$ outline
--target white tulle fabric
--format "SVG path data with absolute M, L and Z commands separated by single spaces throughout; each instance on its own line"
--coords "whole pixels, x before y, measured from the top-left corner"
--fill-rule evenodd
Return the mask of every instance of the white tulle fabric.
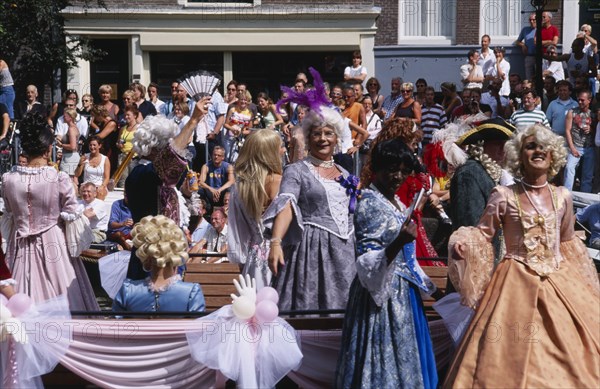
M 114 299 L 126 278 L 129 263 L 131 255 L 131 251 L 123 250 L 103 257 L 98 260 L 99 269 L 101 284 L 103 288 L 111 299 Z
M 231 305 L 227 305 L 212 314 L 200 319 L 196 320 L 197 330 L 186 332 L 191 356 L 198 362 L 210 368 L 218 370 L 227 377 L 235 381 L 240 388 L 271 388 L 280 380 L 291 371 L 299 368 L 302 360 L 302 354 L 298 345 L 295 330 L 281 318 L 276 318 L 274 322 L 261 325 L 251 321 L 243 321 L 236 318 L 232 312 Z
M 471 308 L 466 306 L 461 303 L 461 296 L 457 293 L 450 293 L 433 304 L 433 308 L 441 317 L 446 327 L 454 342 L 454 346 L 458 346 L 473 317 L 475 311 Z
M 449 250 L 448 271 L 449 278 L 459 294 L 462 296 L 462 304 L 471 308 L 476 308 L 490 281 L 494 266 L 494 252 L 493 247 L 481 230 L 475 227 L 461 227 L 451 235 L 448 245 Z M 454 260 L 454 247 L 457 242 L 468 243 L 464 260 Z
M 62 212 L 60 214 L 61 218 L 65 221 L 65 236 L 69 254 L 73 257 L 78 257 L 82 252 L 90 247 L 94 237 L 88 218 L 83 215 L 83 206 L 80 205 L 76 213 Z
M 12 336 L 27 341 L 21 344 L 10 338 L 0 344 L 0 387 L 7 388 L 43 388 L 42 382 L 38 377 L 52 371 L 66 353 L 72 341 L 72 327 L 69 323 L 71 318 L 67 299 L 64 295 L 33 305 L 29 310 L 18 317 L 22 324 L 14 331 Z M 9 349 L 14 347 L 14 361 L 11 361 Z

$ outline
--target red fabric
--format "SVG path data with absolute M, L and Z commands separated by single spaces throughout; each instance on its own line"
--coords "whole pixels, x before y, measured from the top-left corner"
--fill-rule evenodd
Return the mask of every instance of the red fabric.
M 430 143 L 425 146 L 423 154 L 423 161 L 426 167 L 428 172 L 433 176 L 437 178 L 444 177 L 447 175 L 447 164 L 442 147 L 441 142 L 439 142 L 434 144 Z
M 5 260 L 5 256 L 0 246 L 0 280 L 2 280 L 11 279 L 12 277 L 11 273 L 6 264 Z M 0 234 L 0 243 L 2 240 L 2 238 Z
M 552 40 L 555 36 L 559 36 L 558 28 L 553 25 L 550 26 L 546 27 L 542 27 L 541 33 L 542 37 L 542 41 L 548 40 Z M 543 46 L 543 53 L 545 54 L 547 50 L 547 46 Z
M 416 175 L 410 175 L 400 187 L 396 193 L 404 205 L 408 207 L 412 202 L 415 194 L 419 192 L 424 187 L 427 192 L 430 188 L 430 180 L 428 175 L 424 173 L 421 173 Z M 436 257 L 439 256 L 428 239 L 421 220 L 421 211 L 416 209 L 413 213 L 413 220 L 417 225 L 416 252 L 416 257 Z M 445 266 L 442 262 L 425 260 L 419 260 L 419 264 L 423 266 Z

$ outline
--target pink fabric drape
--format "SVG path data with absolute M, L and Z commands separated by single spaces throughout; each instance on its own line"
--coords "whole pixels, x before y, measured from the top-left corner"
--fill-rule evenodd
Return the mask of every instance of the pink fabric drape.
M 185 335 L 186 331 L 198 330 L 194 319 L 162 320 L 108 320 L 74 319 L 67 323 L 73 330 L 73 342 L 61 362 L 65 367 L 88 381 L 105 388 L 130 388 L 141 387 L 164 388 L 197 387 L 207 388 L 214 387 L 224 387 L 224 379 L 218 379 L 218 372 L 201 365 L 191 358 Z M 304 356 L 302 364 L 298 371 L 291 372 L 287 375 L 302 387 L 331 387 L 334 379 L 341 339 L 341 330 L 325 331 L 302 330 L 297 332 Z M 449 362 L 452 341 L 441 321 L 432 321 L 429 326 L 439 367 Z

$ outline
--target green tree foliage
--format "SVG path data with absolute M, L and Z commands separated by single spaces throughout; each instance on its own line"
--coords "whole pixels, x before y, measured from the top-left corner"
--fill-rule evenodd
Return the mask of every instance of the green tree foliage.
M 74 66 L 78 58 L 82 58 L 92 60 L 97 56 L 102 54 L 90 48 L 86 40 L 66 34 L 64 28 L 64 19 L 60 11 L 71 4 L 69 0 L 1 0 L 0 5 L 0 58 L 4 59 L 9 65 L 16 84 L 17 92 L 21 92 L 26 84 L 34 84 L 39 87 L 51 83 L 55 70 L 60 69 L 65 70 Z M 103 7 L 103 1 L 78 1 L 88 7 L 93 2 Z

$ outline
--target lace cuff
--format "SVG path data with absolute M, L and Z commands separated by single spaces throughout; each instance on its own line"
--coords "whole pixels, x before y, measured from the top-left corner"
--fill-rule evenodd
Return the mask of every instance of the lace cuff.
M 262 219 L 265 229 L 267 229 L 266 235 L 270 236 L 276 217 L 285 207 L 289 203 L 292 209 L 293 219 L 283 239 L 283 245 L 292 245 L 300 241 L 302 238 L 304 227 L 303 228 L 302 216 L 297 206 L 297 201 L 295 195 L 288 193 L 280 193 L 269 206 L 265 212 Z
M 573 263 L 575 267 L 578 271 L 583 281 L 596 296 L 600 296 L 600 285 L 598 275 L 595 267 L 584 244 L 579 238 L 576 237 L 568 241 L 560 242 L 560 252 L 563 258 Z
M 78 257 L 82 251 L 89 248 L 94 238 L 92 230 L 90 226 L 88 218 L 80 214 L 80 215 L 73 220 L 66 220 L 66 227 L 65 229 L 66 241 L 69 253 L 73 257 Z
M 79 218 L 82 214 L 84 210 L 84 206 L 82 204 L 78 204 L 74 212 L 61 211 L 60 216 L 65 222 L 71 222 Z
M 451 235 L 448 245 L 449 257 L 448 271 L 449 277 L 452 283 L 461 296 L 461 300 L 462 304 L 472 308 L 476 308 L 490 281 L 493 270 L 494 262 L 494 252 L 492 244 L 488 241 L 480 229 L 473 227 L 461 227 Z M 454 246 L 459 243 L 465 246 L 465 258 L 462 260 L 454 260 L 455 255 Z
M 7 240 L 12 239 L 14 230 L 14 224 L 12 214 L 11 212 L 5 210 L 5 211 L 1 218 L 0 219 L 0 232 L 3 238 Z
M 393 260 L 388 266 L 385 249 L 368 251 L 359 256 L 356 262 L 357 274 L 359 280 L 362 286 L 368 290 L 377 306 L 382 306 L 391 296 L 392 291 L 390 286 L 394 273 L 395 266 Z
M 16 281 L 14 279 L 10 278 L 8 279 L 0 280 L 0 287 L 8 286 L 9 285 L 16 285 Z

